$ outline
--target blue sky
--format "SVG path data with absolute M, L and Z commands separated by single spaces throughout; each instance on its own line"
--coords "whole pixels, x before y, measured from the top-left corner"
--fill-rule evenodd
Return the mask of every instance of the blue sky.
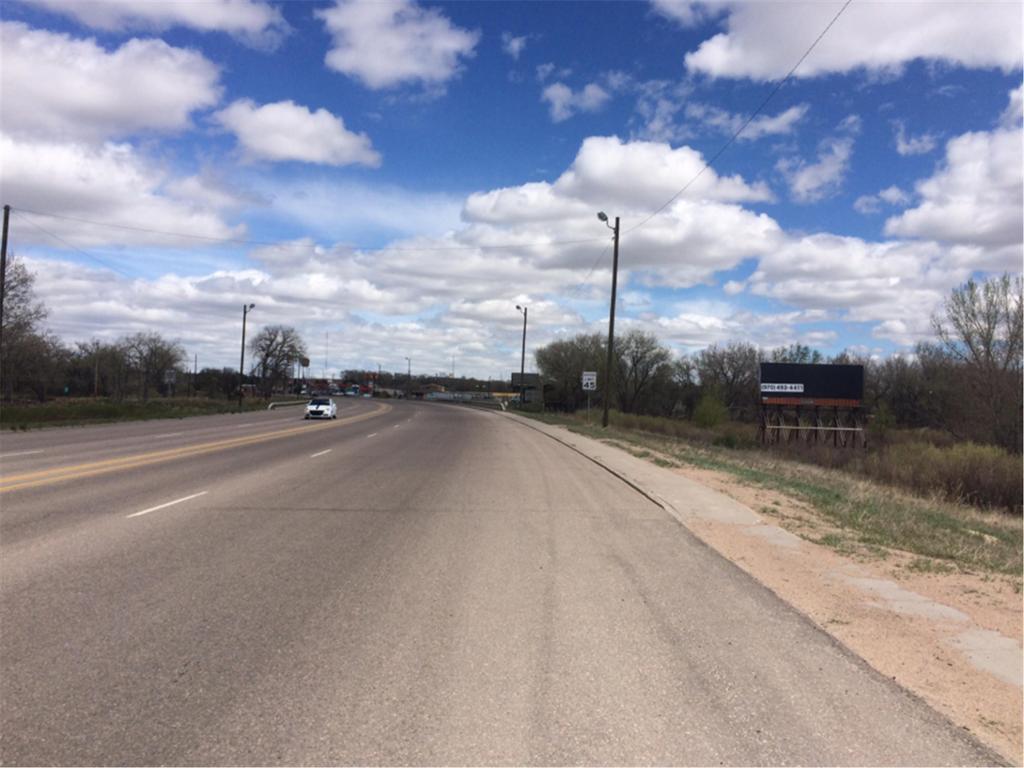
M 376 367 L 442 370 L 501 377 L 518 365 L 519 302 L 532 306 L 529 347 L 605 326 L 610 282 L 609 234 L 594 215 L 598 209 L 623 218 L 618 326 L 652 331 L 679 353 L 737 339 L 768 347 L 802 341 L 828 352 L 905 353 L 931 333 L 930 318 L 951 289 L 969 277 L 1022 269 L 1021 12 L 1020 3 L 852 3 L 752 124 L 688 191 L 636 229 L 696 175 L 825 28 L 842 4 L 641 2 L 557 3 L 160 2 L 3 2 L 2 198 L 13 207 L 12 246 L 35 273 L 52 329 L 68 342 L 155 329 L 177 339 L 205 365 L 230 365 L 236 354 L 240 303 L 256 302 L 252 322 L 297 325 L 314 353 L 314 368 Z

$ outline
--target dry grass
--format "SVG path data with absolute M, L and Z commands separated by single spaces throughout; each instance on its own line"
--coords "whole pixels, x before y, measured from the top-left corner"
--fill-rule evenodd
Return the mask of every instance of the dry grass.
M 815 466 L 763 451 L 730 449 L 710 442 L 664 436 L 644 430 L 622 428 L 620 420 L 607 431 L 572 419 L 545 417 L 549 421 L 565 423 L 573 430 L 595 438 L 624 443 L 632 454 L 650 453 L 647 459 L 664 464 L 686 464 L 727 473 L 739 482 L 775 490 L 805 502 L 835 527 L 836 546 L 856 546 L 859 550 L 882 554 L 886 550 L 897 550 L 934 560 L 958 570 L 1000 573 L 1020 579 L 1024 560 L 1024 529 L 1021 517 L 982 509 L 944 499 L 945 491 L 936 487 L 930 494 L 916 495 L 834 467 Z

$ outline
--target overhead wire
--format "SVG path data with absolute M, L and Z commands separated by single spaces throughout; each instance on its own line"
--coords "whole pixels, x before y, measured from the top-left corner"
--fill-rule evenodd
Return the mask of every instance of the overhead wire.
M 792 78 L 796 71 L 834 25 L 854 0 L 846 0 L 840 8 L 791 68 L 721 147 L 705 162 L 697 173 L 661 205 L 639 222 L 622 233 L 626 234 L 638 230 L 664 211 L 693 185 L 735 142 L 778 93 Z M 21 208 L 11 207 L 11 211 L 110 228 L 206 242 L 288 249 L 316 249 L 322 246 L 242 238 L 223 238 L 179 232 L 172 232 L 95 220 Z M 522 249 L 526 248 L 591 244 L 605 239 L 595 237 L 585 239 L 540 241 L 529 243 L 505 243 L 456 246 L 393 246 L 369 247 L 351 246 L 353 250 L 365 253 L 411 252 L 448 252 Z M 121 273 L 125 273 L 41 227 L 26 216 L 26 221 L 59 242 L 93 260 Z M 607 253 L 606 248 L 592 266 L 580 286 L 584 285 Z
M 784 77 L 779 81 L 765 98 L 721 147 L 707 160 L 696 174 L 663 204 L 638 223 L 623 232 L 625 234 L 638 230 L 666 209 L 691 187 L 718 159 L 739 137 L 743 132 L 764 109 L 773 98 L 792 77 L 799 67 L 837 21 L 853 0 L 846 0 L 838 11 Z
M 240 238 L 223 238 L 179 232 L 173 232 L 93 220 L 48 212 L 31 210 L 12 206 L 10 210 L 46 217 L 110 228 L 151 234 L 174 238 L 180 238 L 225 244 L 245 245 L 276 248 L 313 249 L 323 247 L 315 244 L 302 244 L 294 242 L 268 241 Z M 452 246 L 390 246 L 370 247 L 351 245 L 352 250 L 365 253 L 402 252 L 437 252 L 512 249 L 587 244 L 604 241 L 604 236 L 571 240 L 552 240 L 521 243 L 506 243 Z
M 52 232 L 46 229 L 33 220 L 31 217 L 26 215 L 24 210 L 19 210 L 12 207 L 11 214 L 18 214 L 30 225 L 67 248 L 82 255 L 91 260 L 129 279 L 134 278 L 132 275 L 108 261 L 78 247 Z

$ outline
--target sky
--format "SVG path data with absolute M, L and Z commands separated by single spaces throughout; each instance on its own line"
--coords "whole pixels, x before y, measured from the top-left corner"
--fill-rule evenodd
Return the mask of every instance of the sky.
M 523 304 L 528 307 L 527 353 L 555 339 L 608 329 L 613 234 L 595 214 L 621 218 L 616 330 L 650 330 L 677 354 L 738 340 L 769 348 L 801 342 L 829 354 L 902 355 L 933 335 L 931 321 L 952 289 L 972 277 L 1021 272 L 1024 252 L 1024 162 L 1022 158 L 1022 8 L 1021 2 L 681 2 L 366 2 L 2 0 L 0 9 L 0 200 L 13 208 L 9 248 L 35 275 L 50 330 L 69 343 L 155 330 L 179 342 L 200 367 L 237 365 L 243 305 L 254 302 L 248 333 L 270 323 L 296 326 L 308 345 L 314 373 L 363 368 L 435 373 L 504 378 L 519 367 Z

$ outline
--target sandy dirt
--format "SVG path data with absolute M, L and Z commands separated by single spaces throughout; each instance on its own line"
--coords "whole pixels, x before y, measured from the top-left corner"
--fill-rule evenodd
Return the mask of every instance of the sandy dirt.
M 894 551 L 880 553 L 813 543 L 835 529 L 804 503 L 775 491 L 743 485 L 730 474 L 685 466 L 672 470 L 732 497 L 760 515 L 765 525 L 745 526 L 698 518 L 685 521 L 694 533 L 779 595 L 879 670 L 919 696 L 1017 765 L 1022 764 L 1022 687 L 1013 656 L 1019 656 L 1022 636 L 1022 599 L 1019 582 L 1004 577 L 960 573 L 920 572 L 920 558 Z M 999 663 L 985 665 L 992 657 Z

